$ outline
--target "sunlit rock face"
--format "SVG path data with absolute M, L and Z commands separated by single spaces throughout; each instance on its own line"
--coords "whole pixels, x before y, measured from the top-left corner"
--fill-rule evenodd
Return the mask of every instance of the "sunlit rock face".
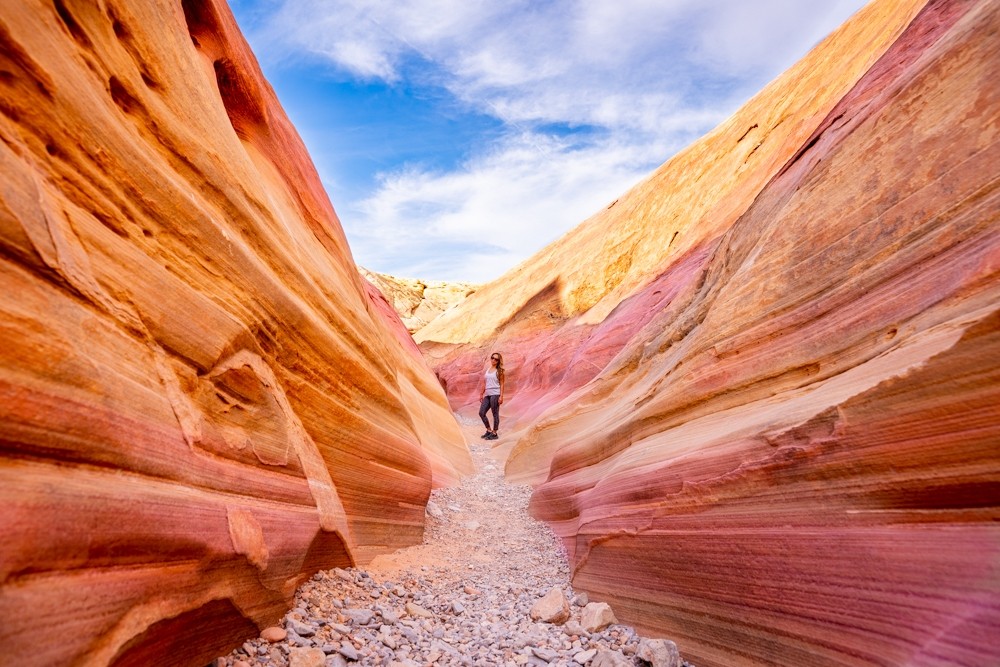
M 359 277 L 337 219 L 303 146 L 278 104 L 225 5 L 208 0 L 83 2 L 28 0 L 4 3 L 0 15 L 0 352 L 0 661 L 14 665 L 203 665 L 279 619 L 297 585 L 318 568 L 365 562 L 377 553 L 420 541 L 425 503 L 433 484 L 446 484 L 470 469 L 470 459 L 441 389 L 390 306 Z
M 362 276 L 382 293 L 398 315 L 409 332 L 415 333 L 444 312 L 459 304 L 478 289 L 480 285 L 473 283 L 453 281 L 440 281 L 405 278 L 375 272 L 359 267 Z
M 455 405 L 467 403 L 486 349 L 507 351 L 510 413 L 520 420 L 507 470 L 510 476 L 538 484 L 530 509 L 562 535 L 574 567 L 574 584 L 611 603 L 618 617 L 673 639 L 694 664 L 871 665 L 1000 664 L 1000 611 L 1000 198 L 1000 87 L 996 82 L 1000 4 L 985 2 L 874 3 L 722 126 L 516 273 L 486 286 L 457 311 L 488 301 L 509 305 L 491 330 L 476 328 L 476 318 L 447 314 L 419 334 Z M 581 270 L 580 252 L 602 267 Z

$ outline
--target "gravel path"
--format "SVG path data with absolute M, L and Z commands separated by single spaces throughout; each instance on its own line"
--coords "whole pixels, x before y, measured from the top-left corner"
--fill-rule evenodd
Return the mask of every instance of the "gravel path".
M 365 569 L 337 569 L 318 573 L 298 590 L 292 610 L 284 618 L 282 627 L 269 628 L 229 656 L 216 660 L 216 667 L 344 667 L 352 665 L 406 667 L 433 665 L 502 666 L 549 665 L 556 667 L 650 665 L 657 667 L 678 667 L 683 664 L 671 642 L 642 640 L 631 627 L 615 624 L 605 627 L 610 609 L 572 592 L 564 549 L 549 528 L 526 514 L 531 487 L 506 484 L 502 475 L 502 464 L 491 457 L 490 443 L 479 439 L 481 424 L 460 416 L 478 470 L 458 487 L 435 490 L 428 505 L 424 543 L 376 559 Z

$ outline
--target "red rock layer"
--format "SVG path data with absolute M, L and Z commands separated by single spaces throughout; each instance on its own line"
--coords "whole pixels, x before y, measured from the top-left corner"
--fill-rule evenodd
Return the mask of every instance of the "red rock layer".
M 507 469 L 513 476 L 538 482 L 531 511 L 554 526 L 571 552 L 575 584 L 611 602 L 620 618 L 678 641 L 684 655 L 699 665 L 984 665 L 1000 663 L 1000 384 L 1000 93 L 994 66 L 1000 59 L 1000 5 L 983 2 L 928 2 L 900 36 L 848 87 L 735 217 L 708 215 L 684 230 L 695 238 L 684 252 L 666 252 L 656 278 L 634 291 L 580 339 L 564 338 L 570 359 L 558 383 L 576 372 L 591 378 L 556 387 L 547 406 L 543 377 L 518 378 L 532 393 Z M 495 334 L 495 347 L 542 346 L 557 349 L 544 327 L 517 316 Z M 594 332 L 630 317 L 639 322 L 615 341 L 597 369 L 575 369 L 602 348 Z M 455 350 L 425 345 L 446 370 L 462 368 Z M 865 21 L 892 16 L 892 3 L 877 3 L 866 9 Z M 844 70 L 826 68 L 814 73 L 838 81 Z M 669 163 L 648 183 L 649 197 Z M 560 253 L 547 249 L 558 273 Z M 674 210 L 665 205 L 658 214 L 668 220 Z
M 424 508 L 432 483 L 446 484 L 471 466 L 443 393 L 390 308 L 359 277 L 333 210 L 306 153 L 222 2 L 86 2 L 27 0 L 0 9 L 0 340 L 0 534 L 0 640 L 5 664 L 205 664 L 281 616 L 297 584 L 318 568 L 366 561 L 377 553 L 420 541 Z

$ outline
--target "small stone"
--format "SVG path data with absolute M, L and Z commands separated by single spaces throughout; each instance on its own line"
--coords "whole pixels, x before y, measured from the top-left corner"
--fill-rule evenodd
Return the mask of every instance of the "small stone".
M 251 667 L 250 663 L 247 662 L 242 660 L 238 660 L 233 663 L 233 667 Z
M 551 649 L 546 648 L 532 647 L 531 651 L 534 656 L 548 663 L 550 663 L 558 657 L 558 653 Z
M 416 618 L 433 618 L 434 614 L 427 610 L 411 602 L 407 602 L 405 606 L 406 613 L 410 616 Z
M 631 667 L 632 663 L 621 653 L 617 651 L 602 650 L 598 652 L 593 660 L 590 664 L 590 667 Z
M 589 634 L 583 626 L 578 621 L 572 619 L 564 623 L 563 630 L 567 635 L 584 636 Z
M 322 650 L 315 648 L 292 648 L 289 652 L 289 667 L 325 667 L 326 657 Z
M 272 626 L 263 630 L 260 635 L 261 639 L 271 643 L 283 641 L 287 636 L 287 631 L 283 628 L 276 626 Z
M 316 634 L 316 630 L 312 626 L 294 619 L 289 619 L 286 623 L 287 629 L 290 630 L 301 637 L 310 637 Z
M 548 593 L 533 604 L 529 612 L 532 620 L 555 624 L 561 624 L 567 621 L 570 617 L 569 605 L 561 589 L 557 587 L 553 587 Z
M 588 650 L 579 652 L 574 655 L 573 658 L 574 661 L 581 665 L 586 665 L 597 653 L 597 649 L 590 649 Z
M 289 631 L 286 642 L 300 647 L 309 647 L 313 645 L 312 639 L 299 636 L 299 635 L 294 632 Z
M 465 526 L 468 530 L 473 531 L 478 530 L 481 524 L 477 521 L 470 521 L 466 522 Z
M 642 639 L 639 643 L 636 655 L 643 660 L 649 663 L 654 667 L 681 667 L 682 663 L 676 644 L 674 642 L 664 639 Z
M 591 602 L 586 605 L 582 611 L 580 621 L 583 627 L 589 632 L 597 632 L 619 622 L 618 621 L 611 608 L 607 603 L 597 603 Z
M 466 595 L 475 596 L 480 594 L 480 591 L 472 586 L 467 585 L 462 589 Z
M 451 605 L 453 613 L 457 615 L 461 615 L 465 611 L 464 607 L 461 602 L 456 600 L 457 601 L 453 601 Z
M 582 592 L 573 597 L 573 603 L 575 606 L 584 607 L 589 603 L 589 597 L 586 592 Z
M 357 661 L 360 657 L 357 651 L 353 645 L 349 643 L 345 642 L 340 648 L 338 653 L 348 660 L 353 661 Z
M 346 617 L 356 625 L 366 625 L 371 622 L 374 614 L 371 610 L 355 608 L 346 608 L 343 612 Z
M 326 667 L 347 667 L 347 660 L 343 656 L 338 653 L 334 655 L 329 656 L 326 661 Z
M 439 506 L 433 501 L 429 500 L 426 505 L 426 514 L 432 517 L 439 519 L 443 517 L 443 513 Z

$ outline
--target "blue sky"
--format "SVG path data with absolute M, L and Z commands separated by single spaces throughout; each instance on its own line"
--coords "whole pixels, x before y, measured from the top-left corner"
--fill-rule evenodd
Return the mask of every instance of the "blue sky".
M 231 0 L 230 4 L 265 73 L 306 144 L 346 231 L 356 262 L 370 269 L 399 276 L 480 282 L 495 279 L 614 200 L 682 148 L 709 131 L 866 3 L 861 0 L 408 0 Z

